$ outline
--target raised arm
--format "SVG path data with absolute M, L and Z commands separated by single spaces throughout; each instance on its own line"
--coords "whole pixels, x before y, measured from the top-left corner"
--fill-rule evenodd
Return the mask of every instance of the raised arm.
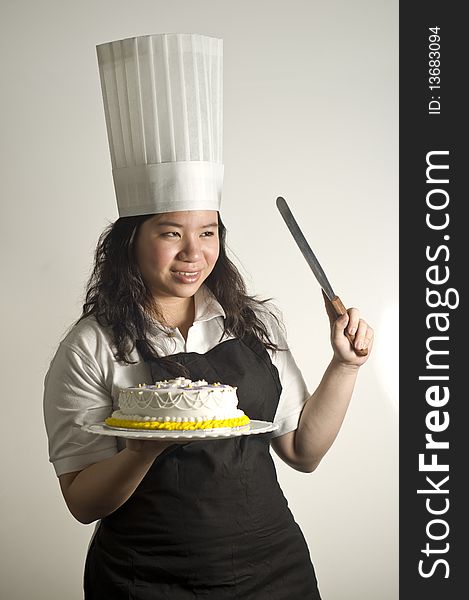
M 337 319 L 328 309 L 331 326 L 331 341 L 334 353 L 321 381 L 314 393 L 308 399 L 303 409 L 297 429 L 284 435 L 273 439 L 272 446 L 277 454 L 288 464 L 299 471 L 312 472 L 318 465 L 336 438 L 344 419 L 354 388 L 359 369 L 369 357 L 373 342 L 373 330 L 359 315 L 359 311 L 353 308 Z M 369 353 L 365 356 L 358 356 L 343 333 L 347 327 L 348 332 L 355 336 L 354 347 L 358 349 L 367 348 Z

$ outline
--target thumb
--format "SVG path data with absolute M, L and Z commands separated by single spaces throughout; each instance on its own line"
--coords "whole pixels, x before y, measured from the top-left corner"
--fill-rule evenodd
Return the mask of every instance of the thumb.
M 334 325 L 335 331 L 343 334 L 345 329 L 347 326 L 349 321 L 349 317 L 348 313 L 344 313 L 344 314 L 335 319 Z

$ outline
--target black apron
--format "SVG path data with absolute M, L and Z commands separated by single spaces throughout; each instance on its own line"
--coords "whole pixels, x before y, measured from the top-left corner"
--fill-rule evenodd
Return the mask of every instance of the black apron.
M 277 480 L 275 466 L 269 451 L 270 434 L 257 434 L 226 439 L 201 440 L 169 447 L 158 457 L 131 497 L 117 510 L 102 520 L 89 549 L 85 569 L 85 600 L 190 600 L 198 599 L 221 600 L 320 600 L 315 574 L 304 537 L 292 515 Z M 238 388 L 239 406 L 251 419 L 273 421 L 282 389 L 277 370 L 264 347 L 254 335 L 239 339 L 226 340 L 204 354 L 193 352 L 174 354 L 173 358 L 188 368 L 192 380 L 220 381 Z M 174 378 L 158 362 L 151 362 L 152 381 Z

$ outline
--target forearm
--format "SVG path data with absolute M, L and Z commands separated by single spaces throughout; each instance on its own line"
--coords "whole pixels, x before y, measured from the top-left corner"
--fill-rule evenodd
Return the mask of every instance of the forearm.
M 127 448 L 109 458 L 91 465 L 79 472 L 69 479 L 65 476 L 61 476 L 61 484 L 63 495 L 70 510 L 77 520 L 83 523 L 90 523 L 106 516 L 113 512 L 123 504 L 133 493 L 148 471 L 156 457 L 167 447 L 163 446 L 156 451 L 150 452 L 137 451 Z
M 358 367 L 339 363 L 333 359 L 327 368 L 318 387 L 308 400 L 302 412 L 298 428 L 295 433 L 294 440 L 294 450 L 300 464 L 304 465 L 304 470 L 312 471 L 317 466 L 336 438 L 342 424 L 351 399 L 358 372 Z

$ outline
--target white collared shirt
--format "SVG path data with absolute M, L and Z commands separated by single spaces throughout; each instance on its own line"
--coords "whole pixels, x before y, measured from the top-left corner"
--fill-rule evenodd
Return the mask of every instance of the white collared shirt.
M 150 369 L 134 349 L 130 359 L 138 362 L 129 365 L 117 362 L 112 351 L 112 343 L 109 330 L 99 325 L 94 317 L 87 317 L 72 328 L 60 344 L 45 377 L 44 396 L 44 415 L 49 444 L 49 456 L 57 475 L 80 470 L 89 465 L 112 456 L 125 446 L 123 439 L 86 433 L 80 429 L 82 425 L 102 422 L 116 409 L 120 389 L 142 383 L 151 383 Z M 193 352 L 204 353 L 233 336 L 222 337 L 225 312 L 208 288 L 203 284 L 195 295 L 195 313 L 193 325 L 189 329 L 186 340 L 177 328 L 172 329 L 155 327 L 154 345 L 161 357 L 182 352 Z M 274 421 L 279 427 L 273 436 L 279 436 L 296 429 L 303 406 L 309 396 L 306 384 L 290 350 L 276 352 L 268 350 L 269 355 L 279 374 L 282 390 Z M 272 316 L 263 308 L 258 314 L 266 326 L 272 340 L 281 348 L 288 348 L 284 334 Z

